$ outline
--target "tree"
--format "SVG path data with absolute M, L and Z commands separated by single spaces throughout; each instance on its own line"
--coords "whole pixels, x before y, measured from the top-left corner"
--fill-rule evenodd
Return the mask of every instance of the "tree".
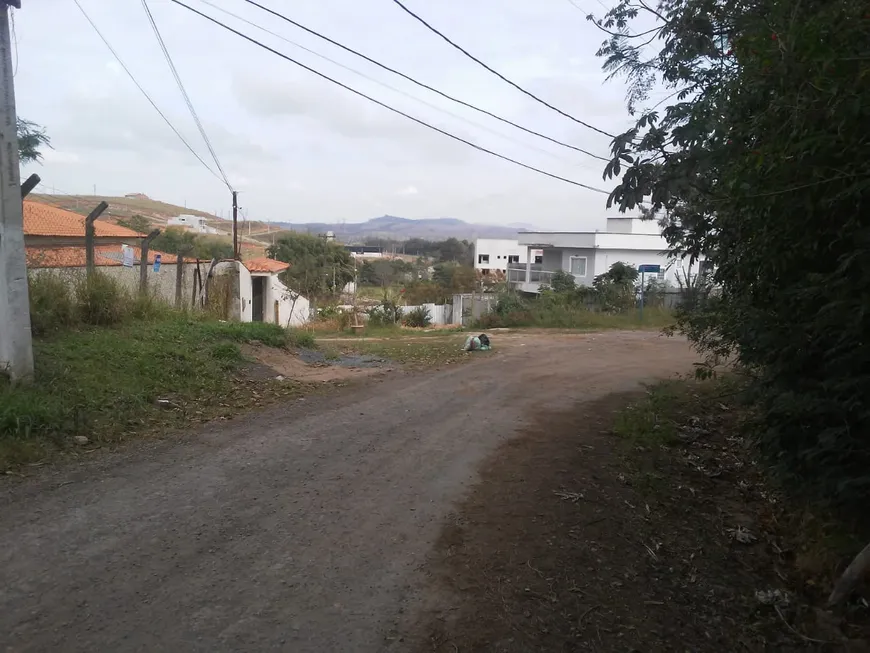
M 291 267 L 280 276 L 287 286 L 314 301 L 330 293 L 334 294 L 340 291 L 346 284 L 354 279 L 354 265 L 350 254 L 341 246 L 313 235 L 291 232 L 280 237 L 268 250 L 269 257 L 289 263 Z
M 382 288 L 386 288 L 393 284 L 396 279 L 396 273 L 391 261 L 386 259 L 379 259 L 373 263 L 373 273 L 377 282 Z
M 34 162 L 40 162 L 42 159 L 41 148 L 46 147 L 51 148 L 50 138 L 48 137 L 44 128 L 34 123 L 19 117 L 17 120 L 17 134 L 20 163 L 24 164 Z
M 155 250 L 172 254 L 176 254 L 185 250 L 191 252 L 195 242 L 195 235 L 181 227 L 169 227 L 158 235 L 151 243 L 151 248 Z
M 557 270 L 552 274 L 549 285 L 554 293 L 561 294 L 573 293 L 576 289 L 576 281 L 573 275 L 563 270 Z
M 629 82 L 628 106 L 637 116 L 636 126 L 615 138 L 605 176 L 620 180 L 607 201 L 624 211 L 638 208 L 660 220 L 672 254 L 695 260 L 704 255 L 712 266 L 713 293 L 679 318 L 681 327 L 699 347 L 714 357 L 731 354 L 752 374 L 760 443 L 788 478 L 835 501 L 863 501 L 870 480 L 870 375 L 865 361 L 870 357 L 870 293 L 870 238 L 870 159 L 866 155 L 870 141 L 870 79 L 866 65 L 866 1 L 858 0 L 661 0 L 656 6 L 622 0 L 597 24 L 610 35 L 599 52 L 610 75 L 624 75 Z M 645 106 L 651 87 L 663 83 L 676 97 L 662 112 Z M 655 32 L 636 39 L 629 29 L 641 12 L 659 22 Z M 651 53 L 649 45 L 657 38 L 663 47 Z
M 639 273 L 635 267 L 620 261 L 617 261 L 611 265 L 608 271 L 597 277 L 596 281 L 600 279 L 601 281 L 616 284 L 622 286 L 633 286 L 638 279 Z
M 198 258 L 211 260 L 212 259 L 233 259 L 233 249 L 232 240 L 226 237 L 210 236 L 205 236 L 197 235 L 194 240 L 193 256 Z
M 118 225 L 131 229 L 139 233 L 148 234 L 152 229 L 152 225 L 150 220 L 139 214 L 135 214 L 129 218 L 121 218 L 117 220 Z

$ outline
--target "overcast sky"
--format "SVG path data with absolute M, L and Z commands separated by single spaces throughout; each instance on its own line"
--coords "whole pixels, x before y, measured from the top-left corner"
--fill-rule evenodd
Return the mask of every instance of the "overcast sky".
M 606 197 L 523 169 L 453 141 L 371 103 L 249 43 L 166 0 L 148 0 L 155 19 L 218 156 L 251 219 L 294 221 L 361 221 L 384 214 L 414 218 L 446 216 L 490 224 L 528 223 L 542 228 L 579 230 L 603 227 Z M 16 92 L 19 115 L 46 127 L 54 145 L 42 164 L 24 170 L 41 174 L 45 191 L 111 195 L 142 192 L 151 197 L 227 215 L 230 201 L 228 190 L 195 159 L 141 95 L 71 0 L 26 0 L 14 16 L 17 40 Z M 559 0 L 406 0 L 407 5 L 492 67 L 567 112 L 612 133 L 629 125 L 622 82 L 606 82 L 595 53 L 604 36 L 585 19 L 586 13 L 604 13 L 596 0 Z M 452 95 L 561 140 L 606 156 L 609 140 L 536 103 L 474 63 L 387 0 L 259 0 L 295 20 Z M 239 0 L 208 1 L 425 102 L 428 106 L 344 69 L 226 15 L 201 0 L 186 0 L 190 5 L 233 25 L 292 57 L 405 112 L 490 149 L 561 176 L 608 190 L 614 182 L 601 180 L 602 162 L 527 134 L 448 101 L 361 60 Z M 139 0 L 80 0 L 84 8 L 165 114 L 207 162 L 212 163 L 160 51 Z

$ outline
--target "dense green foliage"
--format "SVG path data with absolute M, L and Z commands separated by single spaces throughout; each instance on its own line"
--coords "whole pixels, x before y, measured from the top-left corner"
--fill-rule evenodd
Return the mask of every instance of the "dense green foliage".
M 186 256 L 209 260 L 213 259 L 229 259 L 233 257 L 232 243 L 230 239 L 223 237 L 196 234 L 181 227 L 170 227 L 162 231 L 152 242 L 150 247 L 154 250 L 174 254 L 181 253 Z M 136 228 L 132 226 L 128 228 Z
M 870 213 L 867 200 L 870 187 L 870 68 L 868 64 L 870 17 L 865 0 L 663 0 L 655 6 L 622 0 L 598 24 L 612 35 L 601 49 L 606 69 L 629 80 L 629 107 L 639 113 L 636 127 L 614 139 L 613 158 L 604 174 L 620 178 L 609 200 L 625 211 L 640 206 L 660 220 L 673 253 L 697 257 L 705 254 L 713 265 L 712 292 L 681 317 L 681 327 L 710 355 L 732 354 L 754 376 L 759 442 L 791 480 L 835 501 L 861 502 L 870 484 L 870 269 L 866 263 L 870 246 Z M 645 110 L 650 90 L 663 83 L 676 97 L 663 111 Z M 642 30 L 640 16 L 656 20 L 659 29 L 638 39 L 629 32 Z
M 405 326 L 409 327 L 422 328 L 430 326 L 432 321 L 429 309 L 425 306 L 417 306 L 404 315 L 402 322 Z
M 127 218 L 120 218 L 116 221 L 118 225 L 147 235 L 152 229 L 152 224 L 149 219 L 139 214 L 135 214 Z
M 271 258 L 289 263 L 291 267 L 281 275 L 283 282 L 289 287 L 312 300 L 331 294 L 338 294 L 346 284 L 354 280 L 354 263 L 349 253 L 341 246 L 314 235 L 291 232 L 277 240 L 275 244 L 268 248 L 268 253 Z

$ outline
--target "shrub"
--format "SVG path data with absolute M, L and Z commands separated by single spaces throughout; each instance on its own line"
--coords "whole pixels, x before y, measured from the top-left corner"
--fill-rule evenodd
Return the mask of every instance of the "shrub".
M 414 308 L 405 315 L 403 319 L 403 324 L 408 327 L 413 327 L 420 328 L 430 326 L 432 322 L 430 310 L 425 306 L 419 306 Z
M 100 271 L 94 271 L 92 274 L 78 278 L 75 285 L 75 294 L 78 312 L 82 322 L 89 325 L 106 326 L 118 324 L 126 317 L 130 302 L 128 295 L 117 281 Z
M 80 322 L 69 279 L 50 272 L 36 274 L 30 274 L 28 279 L 31 321 L 31 327 L 34 335 L 39 336 L 66 329 L 76 328 Z
M 401 312 L 397 304 L 391 300 L 383 299 L 382 303 L 368 310 L 369 319 L 368 324 L 376 327 L 393 326 L 397 324 L 401 317 Z

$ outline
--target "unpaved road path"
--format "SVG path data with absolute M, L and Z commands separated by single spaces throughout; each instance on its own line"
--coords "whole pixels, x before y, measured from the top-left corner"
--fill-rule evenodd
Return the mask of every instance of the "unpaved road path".
M 478 466 L 500 443 L 536 423 L 536 414 L 633 388 L 642 381 L 688 371 L 694 358 L 685 342 L 649 332 L 551 336 L 519 333 L 493 341 L 498 350 L 480 361 L 425 374 L 397 374 L 364 387 L 280 406 L 227 423 L 214 424 L 181 440 L 139 445 L 76 467 L 68 466 L 0 488 L 0 651 L 367 651 L 405 650 L 394 629 L 421 604 L 422 568 L 447 514 L 475 479 Z

